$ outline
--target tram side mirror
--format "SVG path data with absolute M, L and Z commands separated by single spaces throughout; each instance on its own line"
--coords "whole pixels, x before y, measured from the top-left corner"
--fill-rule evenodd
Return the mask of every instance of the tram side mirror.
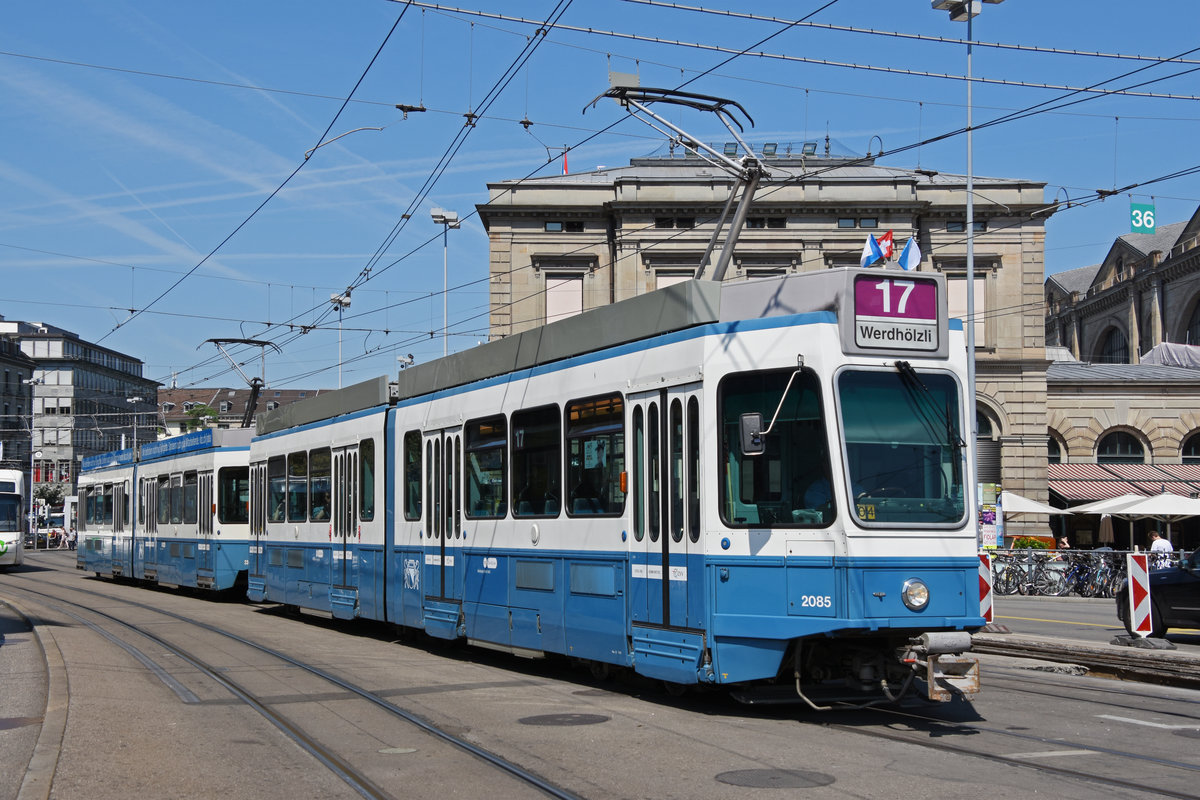
M 763 417 L 761 413 L 743 413 L 740 418 L 740 434 L 741 450 L 743 455 L 761 455 L 765 449 L 762 436 L 763 424 Z

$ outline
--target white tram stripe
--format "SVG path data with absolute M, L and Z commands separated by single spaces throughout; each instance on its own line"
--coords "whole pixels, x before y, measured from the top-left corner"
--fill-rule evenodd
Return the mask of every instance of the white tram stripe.
M 1097 715 L 1098 718 L 1155 728 L 1171 730 L 1183 730 L 1200 729 L 1200 723 L 1184 725 L 1174 725 L 1154 722 L 1119 716 L 1109 715 Z
M 1068 750 L 1034 752 L 1005 754 L 1005 758 L 1035 759 L 1038 758 L 1049 758 L 1065 756 L 1086 755 L 1096 755 L 1101 754 L 1097 751 L 1085 749 L 1072 749 Z

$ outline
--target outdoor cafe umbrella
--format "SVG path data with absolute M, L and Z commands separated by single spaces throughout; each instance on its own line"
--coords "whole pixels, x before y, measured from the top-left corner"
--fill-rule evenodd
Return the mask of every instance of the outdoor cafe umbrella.
M 1072 512 L 1070 511 L 1056 508 L 1025 497 L 1014 492 L 1003 490 L 1000 495 L 1000 504 L 1005 515 L 1011 514 L 1028 513 L 1055 515 L 1067 514 Z
M 1069 511 L 1079 514 L 1101 514 L 1102 518 L 1098 538 L 1101 543 L 1106 543 L 1105 536 L 1105 522 L 1108 526 L 1107 531 L 1108 543 L 1114 542 L 1111 515 L 1124 516 L 1118 512 L 1136 502 L 1147 499 L 1144 495 L 1129 493 L 1109 498 L 1073 507 Z M 1130 535 L 1130 550 L 1133 550 L 1134 530 L 1133 518 L 1129 517 Z
M 1111 514 L 1102 514 L 1098 535 L 1098 541 L 1102 544 L 1112 545 L 1115 541 Z
M 1142 498 L 1126 505 L 1113 512 L 1117 516 L 1127 517 L 1131 519 L 1153 518 L 1167 523 L 1167 534 L 1169 540 L 1171 523 L 1195 516 L 1200 516 L 1200 499 L 1193 498 L 1166 492 L 1156 495 Z

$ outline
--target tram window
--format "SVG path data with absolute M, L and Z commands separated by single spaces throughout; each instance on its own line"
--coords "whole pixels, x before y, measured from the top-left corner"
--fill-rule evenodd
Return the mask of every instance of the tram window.
M 224 524 L 249 523 L 249 496 L 250 490 L 249 467 L 226 467 L 219 469 L 217 485 L 218 499 L 218 521 Z
M 158 524 L 165 525 L 170 522 L 170 485 L 168 476 L 162 476 L 157 479 L 156 489 L 157 501 L 156 519 Z
M 643 517 L 644 503 L 644 476 L 645 450 L 646 446 L 644 424 L 644 414 L 642 406 L 635 406 L 633 414 L 633 420 L 635 451 L 633 465 L 634 536 L 636 541 L 642 541 L 645 534 L 645 525 Z
M 307 520 L 308 514 L 308 458 L 306 452 L 290 453 L 287 458 L 287 521 L 292 522 L 303 522 Z
M 198 520 L 198 480 L 196 472 L 189 472 L 184 474 L 183 493 L 183 524 L 196 524 Z
M 309 497 L 311 508 L 311 521 L 328 521 L 330 517 L 332 456 L 330 448 L 322 448 L 309 452 Z
M 113 525 L 113 513 L 114 509 L 113 500 L 113 486 L 109 484 L 104 485 L 102 501 L 103 505 L 102 512 L 103 523 L 110 527 Z
M 700 533 L 700 455 L 699 420 L 699 405 L 696 397 L 691 397 L 688 402 L 687 421 L 688 477 L 687 487 L 688 495 L 688 524 L 689 536 L 692 542 L 698 542 Z
M 269 522 L 283 522 L 285 518 L 286 499 L 287 495 L 286 488 L 286 464 L 284 456 L 278 456 L 269 459 L 267 465 Z
M 657 403 L 651 403 L 648 408 L 648 445 L 647 476 L 648 488 L 647 501 L 648 531 L 651 542 L 657 542 L 659 538 L 661 510 L 660 495 L 660 474 L 659 456 L 661 440 L 659 433 L 659 415 Z
M 184 502 L 183 481 L 182 476 L 177 475 L 171 477 L 170 486 L 170 499 L 171 503 L 170 512 L 170 522 L 173 524 L 182 524 L 184 516 L 183 512 L 184 508 Z
M 595 398 L 573 401 L 566 406 L 567 484 L 570 488 L 568 513 L 572 515 L 594 515 L 617 516 L 624 512 L 625 494 L 622 489 L 621 476 L 625 469 L 624 437 L 624 403 L 621 395 L 616 394 Z
M 373 438 L 360 441 L 359 448 L 359 466 L 360 470 L 359 489 L 359 516 L 362 521 L 368 522 L 373 520 L 375 507 L 375 467 L 374 463 L 375 451 Z
M 512 503 L 513 517 L 556 517 L 561 507 L 561 419 L 558 407 L 551 405 L 512 414 L 512 464 L 511 469 L 513 492 Z
M 505 454 L 507 447 L 507 426 L 503 415 L 466 423 L 465 428 L 464 486 L 466 493 L 466 514 L 469 519 L 484 518 L 502 518 L 506 512 L 506 473 Z
M 683 539 L 684 479 L 685 454 L 684 449 L 684 431 L 682 405 L 680 399 L 674 399 L 670 407 L 669 439 L 670 457 L 670 530 L 672 539 L 677 542 Z
M 421 479 L 422 481 L 421 436 L 420 431 L 409 431 L 404 435 L 403 456 L 404 484 L 404 519 L 411 521 L 420 520 L 422 513 Z
M 879 371 L 844 371 L 838 379 L 847 472 L 856 515 L 861 523 L 959 524 L 965 514 L 964 491 L 965 449 L 960 432 L 961 401 L 958 383 L 947 373 L 926 372 L 903 374 L 897 370 Z
M 718 483 L 722 521 L 733 527 L 823 527 L 829 525 L 835 517 L 827 433 L 817 379 L 813 371 L 804 369 L 788 389 L 794 370 L 786 369 L 730 375 L 719 384 L 718 395 L 721 430 L 721 470 Z M 757 455 L 743 455 L 740 442 L 740 416 L 744 413 L 762 413 L 768 420 L 780 408 L 773 430 L 764 439 L 764 451 Z
M 426 496 L 430 505 L 429 510 L 430 521 L 428 525 L 436 539 L 440 529 L 440 499 L 436 490 L 439 484 L 434 480 L 438 470 L 438 463 L 432 441 L 426 444 L 426 462 L 427 466 L 426 477 Z

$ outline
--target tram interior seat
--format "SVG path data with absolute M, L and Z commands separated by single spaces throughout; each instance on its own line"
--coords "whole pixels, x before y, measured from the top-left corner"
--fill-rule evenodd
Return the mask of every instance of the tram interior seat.
M 596 514 L 602 511 L 599 501 L 593 497 L 576 497 L 573 502 L 573 513 L 577 515 Z

